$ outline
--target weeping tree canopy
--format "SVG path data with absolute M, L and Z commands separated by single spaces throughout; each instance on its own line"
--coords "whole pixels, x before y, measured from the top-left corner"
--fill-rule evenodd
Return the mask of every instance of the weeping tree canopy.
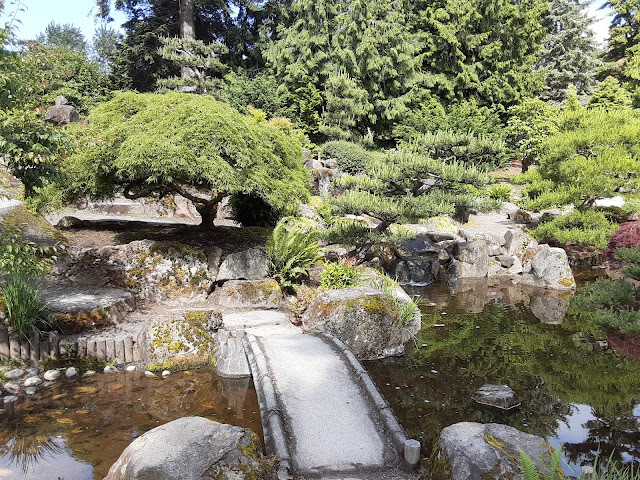
M 288 126 L 280 126 L 259 118 L 243 116 L 232 108 L 207 96 L 195 96 L 183 93 L 147 94 L 122 92 L 92 111 L 89 119 L 90 127 L 81 137 L 85 144 L 63 164 L 71 196 L 111 197 L 119 193 L 130 199 L 179 195 L 191 201 L 201 215 L 203 227 L 212 226 L 219 202 L 228 195 L 242 193 L 261 198 L 276 210 L 286 213 L 296 209 L 299 201 L 307 198 L 310 179 L 303 165 L 301 143 L 287 132 Z

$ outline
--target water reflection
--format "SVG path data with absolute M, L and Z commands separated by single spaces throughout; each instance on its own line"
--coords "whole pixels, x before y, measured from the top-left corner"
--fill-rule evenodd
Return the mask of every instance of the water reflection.
M 429 455 L 433 442 L 444 427 L 462 421 L 503 423 L 546 438 L 554 445 L 564 444 L 565 459 L 579 472 L 581 464 L 591 464 L 600 448 L 600 458 L 608 458 L 613 452 L 613 459 L 621 462 L 640 459 L 639 401 L 640 397 L 640 363 L 633 358 L 621 357 L 610 351 L 595 351 L 589 339 L 593 327 L 582 325 L 574 318 L 562 319 L 568 297 L 556 294 L 550 295 L 511 285 L 494 285 L 474 281 L 451 291 L 441 285 L 412 290 L 408 293 L 423 295 L 427 303 L 423 307 L 425 324 L 416 348 L 405 357 L 367 363 L 367 368 L 411 437 L 422 439 L 425 455 Z M 471 400 L 473 393 L 485 383 L 509 384 L 523 405 L 508 415 L 475 405 Z
M 219 378 L 209 369 L 171 374 L 167 379 L 145 377 L 139 372 L 124 372 L 108 375 L 99 375 L 58 381 L 55 385 L 18 405 L 13 413 L 5 412 L 0 418 L 0 478 L 25 479 L 52 479 L 77 480 L 102 479 L 120 454 L 132 440 L 152 428 L 184 416 L 196 415 L 252 429 L 262 437 L 262 433 L 256 394 L 250 379 L 232 380 Z

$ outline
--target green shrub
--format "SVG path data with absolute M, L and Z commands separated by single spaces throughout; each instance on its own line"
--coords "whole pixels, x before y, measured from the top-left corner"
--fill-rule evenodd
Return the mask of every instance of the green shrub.
M 635 247 L 633 248 L 620 248 L 616 249 L 616 253 L 617 257 L 623 261 L 627 262 L 630 264 L 623 267 L 623 272 L 628 276 L 639 281 L 640 277 L 640 247 Z
M 321 288 L 326 290 L 350 288 L 359 286 L 362 278 L 362 272 L 360 268 L 344 260 L 338 262 L 326 264 L 321 276 Z
M 56 249 L 52 247 L 39 247 L 34 243 L 23 240 L 18 231 L 8 231 L 10 232 L 0 233 L 0 273 L 13 275 L 34 276 L 42 276 L 48 273 L 51 266 L 56 260 Z
M 609 238 L 618 228 L 617 224 L 609 221 L 604 213 L 591 210 L 583 211 L 575 210 L 568 214 L 559 216 L 548 222 L 541 224 L 530 232 L 538 241 L 547 243 L 553 241 L 564 243 L 575 243 L 583 245 L 591 245 L 601 247 L 606 247 Z
M 324 157 L 329 158 L 336 158 L 338 163 L 338 167 L 344 172 L 352 174 L 364 172 L 370 160 L 374 157 L 374 153 L 367 150 L 361 146 L 352 142 L 341 140 L 327 142 L 321 146 L 321 151 Z
M 286 219 L 282 219 L 275 228 L 267 241 L 266 248 L 271 271 L 275 279 L 283 286 L 290 286 L 308 273 L 311 268 L 322 256 L 315 233 L 306 231 L 295 227 L 288 231 L 286 227 Z
M 489 198 L 506 202 L 510 200 L 511 196 L 511 189 L 508 185 L 504 184 L 498 184 L 500 185 L 495 185 L 489 188 L 488 193 Z
M 29 340 L 34 333 L 40 335 L 42 332 L 53 329 L 54 324 L 49 318 L 49 310 L 46 304 L 41 298 L 38 289 L 34 286 L 32 282 L 22 275 L 12 274 L 0 287 L 0 291 L 9 322 L 10 329 L 22 339 Z

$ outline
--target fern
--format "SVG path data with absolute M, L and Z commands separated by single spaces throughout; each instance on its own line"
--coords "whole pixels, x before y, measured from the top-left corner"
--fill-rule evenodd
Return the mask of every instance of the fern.
M 322 254 L 317 242 L 317 237 L 315 233 L 302 230 L 300 227 L 294 226 L 291 230 L 287 230 L 286 219 L 282 219 L 277 225 L 267 241 L 266 247 L 271 271 L 274 277 L 283 286 L 290 286 L 302 277 L 307 275 L 312 266 L 321 258 Z
M 520 461 L 521 471 L 524 480 L 540 480 L 540 477 L 531 458 L 523 451 L 520 448 Z

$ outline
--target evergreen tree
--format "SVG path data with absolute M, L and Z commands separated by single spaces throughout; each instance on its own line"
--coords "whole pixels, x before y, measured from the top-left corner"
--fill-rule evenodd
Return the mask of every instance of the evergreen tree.
M 266 55 L 269 63 L 288 90 L 296 96 L 300 93 L 309 94 L 306 90 L 310 85 L 321 94 L 322 100 L 315 110 L 316 118 L 322 117 L 321 130 L 329 136 L 347 138 L 372 133 L 387 135 L 393 122 L 405 109 L 407 94 L 417 79 L 415 46 L 406 26 L 404 0 L 376 0 L 372 1 L 352 0 L 348 2 L 296 0 L 291 6 L 295 22 L 288 28 L 279 28 L 277 39 L 270 44 Z M 296 103 L 306 103 L 309 99 L 302 97 Z
M 590 27 L 593 23 L 593 19 L 586 14 L 586 4 L 578 0 L 551 0 L 548 13 L 545 18 L 543 24 L 547 32 L 547 36 L 544 42 L 539 67 L 546 72 L 545 86 L 540 98 L 546 101 L 561 102 L 564 98 L 564 93 L 569 85 L 575 85 L 578 95 L 587 95 L 595 83 L 595 72 L 600 63 L 597 57 L 597 47 L 594 40 L 594 34 Z
M 609 39 L 607 53 L 607 59 L 613 62 L 617 62 L 624 58 L 632 56 L 634 52 L 634 48 L 640 43 L 640 0 L 608 0 L 605 5 L 613 9 L 615 13 L 609 29 Z
M 126 37 L 115 57 L 113 77 L 125 75 L 127 81 L 118 80 L 121 86 L 134 88 L 140 91 L 155 90 L 157 79 L 187 74 L 189 66 L 167 60 L 159 54 L 163 46 L 162 38 L 176 37 L 199 40 L 206 44 L 225 43 L 230 31 L 235 29 L 232 12 L 232 1 L 225 0 L 115 0 L 114 6 L 125 13 L 129 19 L 124 25 L 126 32 Z M 96 0 L 102 18 L 108 18 L 111 5 L 111 0 Z
M 542 72 L 533 70 L 545 33 L 539 20 L 547 7 L 546 0 L 417 0 L 413 5 L 410 24 L 420 39 L 423 60 L 422 69 L 426 75 L 425 86 L 446 103 L 456 100 L 476 99 L 479 105 L 490 106 L 494 105 L 509 106 L 538 93 L 543 87 Z
M 621 108 L 630 107 L 632 103 L 632 98 L 630 93 L 622 86 L 618 80 L 610 76 L 600 83 L 590 99 L 589 104 L 589 108 L 604 108 L 608 109 L 615 108 Z

